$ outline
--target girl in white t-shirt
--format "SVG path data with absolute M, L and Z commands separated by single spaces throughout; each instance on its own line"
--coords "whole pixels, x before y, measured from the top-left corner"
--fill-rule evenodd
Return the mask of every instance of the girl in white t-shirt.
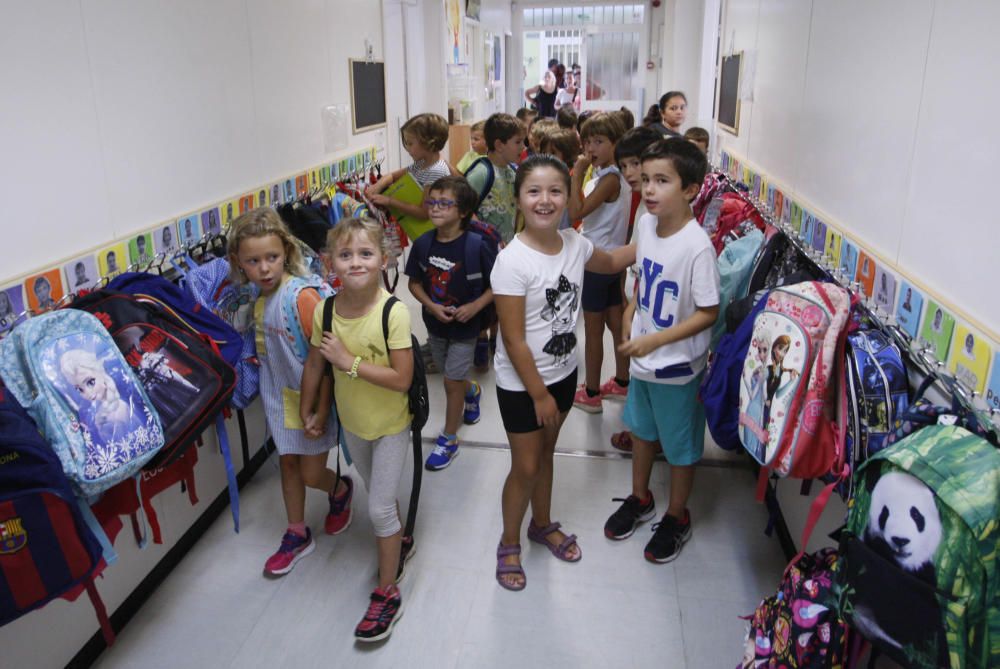
M 534 155 L 520 165 L 514 184 L 515 197 L 525 225 L 498 256 L 491 275 L 501 333 L 495 359 L 498 404 L 511 448 L 512 465 L 502 492 L 503 533 L 498 547 L 496 578 L 503 588 L 522 591 L 527 581 L 520 563 L 520 528 L 530 500 L 532 512 L 527 538 L 547 547 L 555 557 L 570 563 L 582 557 L 575 535 L 565 535 L 550 517 L 554 451 L 559 431 L 573 400 L 577 374 L 577 351 L 576 324 L 581 308 L 580 294 L 584 270 L 610 273 L 634 263 L 634 248 L 628 245 L 610 254 L 594 248 L 593 243 L 573 230 L 558 230 L 570 189 L 570 176 L 565 164 L 550 155 Z

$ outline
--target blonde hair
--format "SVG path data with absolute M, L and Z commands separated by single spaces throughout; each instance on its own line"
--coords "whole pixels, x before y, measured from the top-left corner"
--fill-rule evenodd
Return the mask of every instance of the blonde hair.
M 338 245 L 358 234 L 365 234 L 369 240 L 377 247 L 383 256 L 387 255 L 386 241 L 382 226 L 377 222 L 368 218 L 356 218 L 352 217 L 342 219 L 332 228 L 328 231 L 326 239 L 326 253 L 332 257 Z
M 241 243 L 248 238 L 257 238 L 275 235 L 280 239 L 285 252 L 285 271 L 298 276 L 306 276 L 310 273 L 296 239 L 275 211 L 269 207 L 259 207 L 243 213 L 231 222 L 227 235 L 227 253 L 233 279 L 240 283 L 248 283 L 239 265 L 238 256 Z
M 483 133 L 485 126 L 485 120 L 480 120 L 472 125 L 470 128 L 470 132 L 478 132 Z

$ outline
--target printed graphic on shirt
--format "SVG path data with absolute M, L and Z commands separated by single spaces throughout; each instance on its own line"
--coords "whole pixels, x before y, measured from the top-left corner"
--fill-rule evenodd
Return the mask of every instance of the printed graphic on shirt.
M 544 352 L 554 356 L 554 365 L 562 367 L 568 363 L 575 349 L 577 341 L 574 331 L 574 317 L 579 299 L 579 285 L 568 280 L 564 275 L 560 274 L 556 289 L 547 288 L 545 292 L 547 305 L 542 309 L 541 317 L 552 324 L 552 336 L 543 348 Z
M 638 307 L 641 311 L 648 312 L 657 331 L 671 327 L 674 323 L 674 317 L 680 295 L 680 288 L 677 282 L 661 276 L 664 269 L 663 265 L 649 258 L 643 258 L 640 284 L 640 297 L 638 303 Z M 648 334 L 645 330 L 638 334 Z
M 453 278 L 461 267 L 462 263 L 452 261 L 442 256 L 430 256 L 428 260 L 427 274 L 430 284 L 430 298 L 436 303 L 446 306 L 458 306 L 458 300 L 448 293 L 448 288 Z

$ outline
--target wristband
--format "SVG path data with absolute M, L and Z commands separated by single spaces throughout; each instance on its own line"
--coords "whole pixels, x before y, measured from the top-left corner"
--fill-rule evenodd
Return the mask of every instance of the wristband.
M 361 356 L 356 356 L 350 371 L 346 373 L 350 378 L 355 379 L 358 377 L 358 371 L 360 364 L 362 360 Z

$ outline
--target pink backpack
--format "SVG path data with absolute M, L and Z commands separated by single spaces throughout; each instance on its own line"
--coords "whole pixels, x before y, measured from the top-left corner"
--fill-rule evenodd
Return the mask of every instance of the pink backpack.
M 741 376 L 739 429 L 741 442 L 762 467 L 762 479 L 770 470 L 778 475 L 804 479 L 817 478 L 826 474 L 842 475 L 844 466 L 844 434 L 839 417 L 843 417 L 843 365 L 851 302 L 850 294 L 840 286 L 812 281 L 776 288 L 769 294 L 765 308 L 756 316 L 750 345 Z

